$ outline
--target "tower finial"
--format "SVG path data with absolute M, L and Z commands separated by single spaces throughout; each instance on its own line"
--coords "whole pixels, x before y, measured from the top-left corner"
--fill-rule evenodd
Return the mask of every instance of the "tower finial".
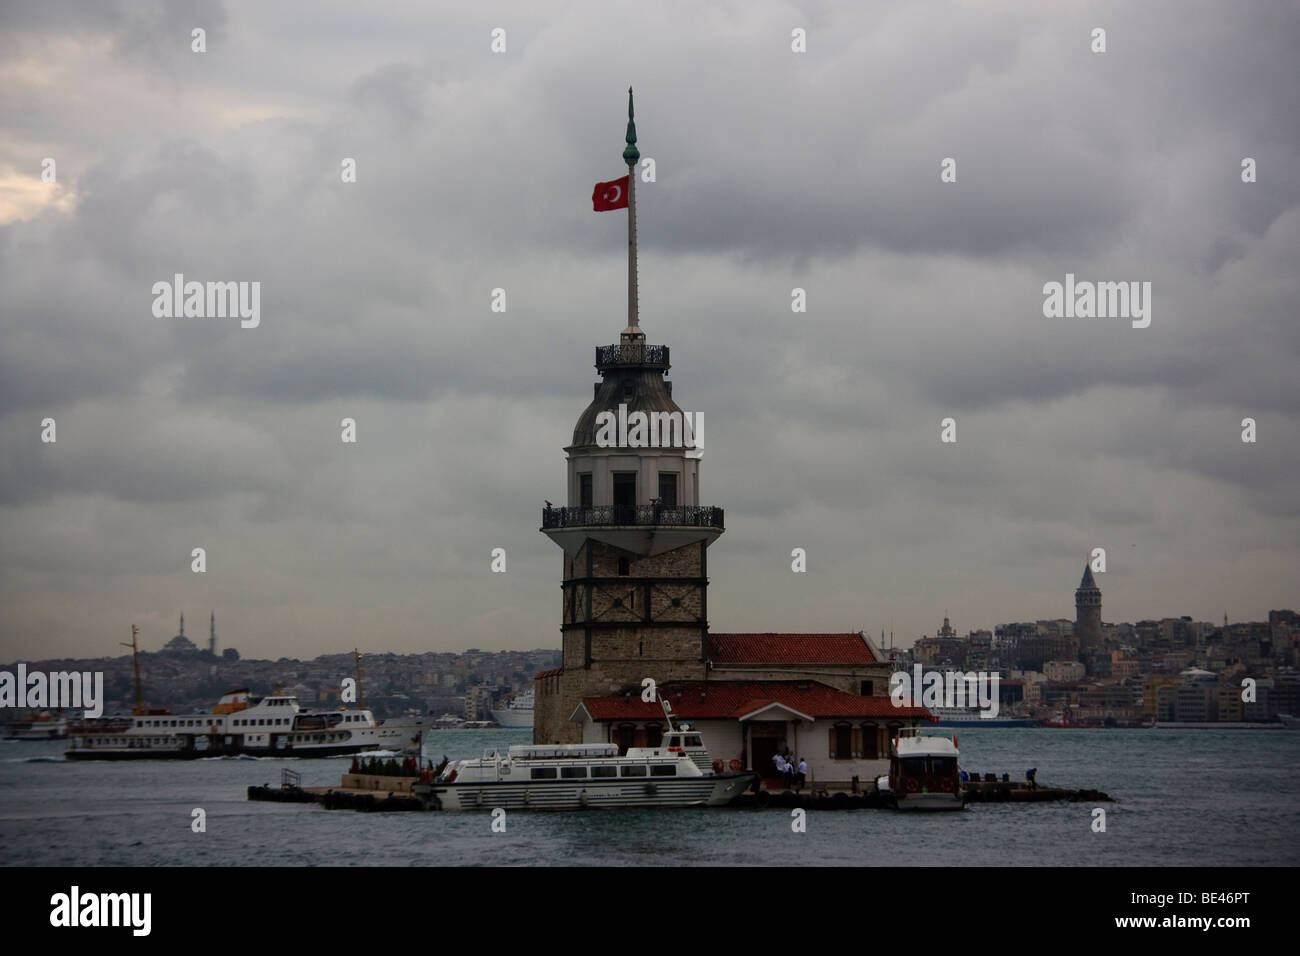
M 626 164 L 630 167 L 636 164 L 640 157 L 639 151 L 636 145 L 637 139 L 634 120 L 633 89 L 629 86 L 628 124 L 625 138 L 626 146 L 623 152 L 623 158 Z

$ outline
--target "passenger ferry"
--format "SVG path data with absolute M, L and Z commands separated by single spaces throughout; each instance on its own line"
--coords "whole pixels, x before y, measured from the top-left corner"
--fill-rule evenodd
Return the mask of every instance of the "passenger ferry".
M 887 777 L 880 777 L 877 782 L 878 787 L 898 810 L 962 810 L 965 802 L 959 774 L 957 738 L 934 737 L 914 735 L 893 738 L 890 756 L 890 771 Z
M 665 704 L 669 727 L 659 747 L 630 748 L 620 757 L 618 744 L 605 743 L 510 746 L 507 753 L 487 751 L 481 757 L 454 762 L 431 784 L 417 785 L 415 792 L 436 808 L 447 810 L 496 809 L 543 809 L 570 810 L 611 807 L 656 808 L 726 805 L 750 786 L 758 775 L 749 771 L 723 772 L 721 761 L 711 761 L 700 734 L 684 724 L 674 728 Z
M 48 711 L 44 711 L 28 719 L 11 721 L 5 728 L 4 740 L 32 741 L 63 739 L 67 737 L 67 723 L 65 719 Z
M 87 719 L 72 724 L 69 729 L 70 745 L 64 756 L 71 760 L 180 759 L 230 755 L 313 757 L 329 757 L 383 749 L 401 750 L 409 744 L 406 727 L 380 725 L 368 709 L 303 710 L 294 695 L 277 694 L 255 699 L 245 687 L 224 695 L 211 713 L 179 715 L 156 711 L 133 715 Z

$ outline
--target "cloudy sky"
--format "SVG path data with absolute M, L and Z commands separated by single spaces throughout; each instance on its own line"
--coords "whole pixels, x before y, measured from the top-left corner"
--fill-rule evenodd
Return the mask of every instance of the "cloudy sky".
M 592 213 L 592 184 L 621 176 L 627 86 L 635 85 L 639 146 L 657 175 L 638 190 L 641 320 L 650 341 L 671 345 L 675 399 L 708 421 L 700 494 L 726 510 L 727 530 L 709 552 L 713 630 L 890 630 L 904 646 L 950 617 L 959 630 L 1073 614 L 1073 593 L 1090 550 L 1104 546 L 1103 620 L 1256 618 L 1300 603 L 1300 495 L 1297 491 L 1300 202 L 1295 62 L 1300 14 L 1292 3 L 792 3 L 64 2 L 0 2 L 0 658 L 115 654 L 134 622 L 150 650 L 169 639 L 183 610 L 197 638 L 215 609 L 220 643 L 257 657 L 306 656 L 349 648 L 402 651 L 559 647 L 561 552 L 538 530 L 543 499 L 564 500 L 564 446 L 592 393 L 594 345 L 614 342 L 626 319 L 625 213 Z M 153 316 L 153 283 L 173 277 L 261 282 L 261 322 Z M 1045 318 L 1043 284 L 1066 277 L 1152 283 L 1151 320 Z M 507 549 L 507 573 L 490 573 L 492 548 Z M 343 417 L 357 419 L 357 444 L 339 440 Z M 807 574 L 791 573 L 794 547 L 807 549 Z M 807 313 L 791 312 L 792 288 L 806 289 Z M 207 572 L 191 572 L 192 548 L 206 548 Z M 939 441 L 943 418 L 956 419 L 956 443 Z M 1242 183 L 1242 158 L 1255 159 L 1258 182 Z M 940 182 L 943 158 L 956 160 L 956 183 Z M 1093 28 L 1106 29 L 1106 53 L 1091 52 Z M 1256 419 L 1258 441 L 1242 443 L 1244 417 Z M 506 289 L 506 312 L 490 310 L 492 289 Z M 41 442 L 43 418 L 55 419 L 57 442 Z M 206 53 L 191 51 L 193 28 L 206 30 Z M 356 159 L 357 182 L 342 182 L 343 159 Z M 791 51 L 794 29 L 806 30 L 806 53 Z

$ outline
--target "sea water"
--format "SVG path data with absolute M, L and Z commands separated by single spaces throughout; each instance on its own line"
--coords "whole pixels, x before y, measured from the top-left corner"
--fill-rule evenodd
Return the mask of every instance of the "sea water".
M 1277 730 L 1080 730 L 1025 728 L 957 729 L 963 769 L 1023 780 L 1026 768 L 1036 767 L 1039 785 L 1102 790 L 1114 803 L 973 804 L 962 813 L 919 814 L 867 809 L 807 811 L 806 832 L 794 832 L 790 809 L 707 809 L 508 813 L 505 832 L 493 832 L 490 813 L 364 813 L 247 800 L 248 785 L 278 785 L 283 767 L 300 772 L 302 786 L 337 786 L 351 759 L 213 758 L 189 761 L 71 762 L 62 758 L 66 742 L 0 743 L 0 864 L 90 866 L 325 865 L 730 865 L 744 866 L 1039 865 L 1300 865 L 1300 802 L 1295 771 L 1300 762 L 1300 732 Z M 426 734 L 425 758 L 465 758 L 532 739 L 530 730 L 453 730 Z M 194 832 L 195 809 L 203 809 L 204 832 Z M 1105 810 L 1103 832 L 1095 808 Z

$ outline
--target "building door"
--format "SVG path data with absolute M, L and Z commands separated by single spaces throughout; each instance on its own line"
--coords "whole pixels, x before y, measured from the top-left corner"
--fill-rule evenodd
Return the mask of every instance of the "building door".
M 773 762 L 773 758 L 778 751 L 778 739 L 773 736 L 752 736 L 751 739 L 753 764 L 752 769 L 758 772 L 761 777 L 776 777 L 776 772 Z
M 630 524 L 635 522 L 635 508 L 637 501 L 636 482 L 637 472 L 614 472 L 613 477 L 613 502 L 615 510 L 615 522 L 621 524 Z

